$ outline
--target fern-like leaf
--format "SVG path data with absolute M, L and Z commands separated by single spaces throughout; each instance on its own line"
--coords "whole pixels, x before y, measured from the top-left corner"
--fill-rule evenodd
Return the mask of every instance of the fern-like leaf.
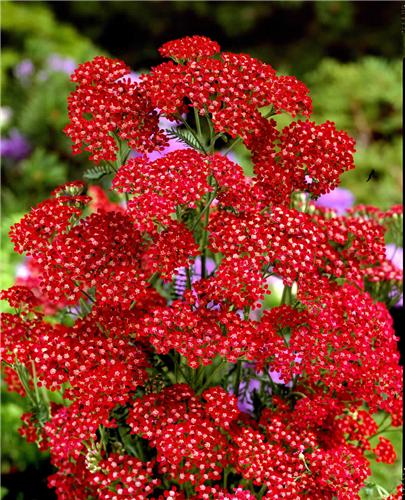
M 99 180 L 106 175 L 112 174 L 113 170 L 109 165 L 99 165 L 101 166 L 96 166 L 91 168 L 87 170 L 84 174 L 85 179 L 95 181 Z
M 198 139 L 194 136 L 192 132 L 186 129 L 181 129 L 171 128 L 166 132 L 169 138 L 177 140 L 201 152 L 205 153 L 205 149 Z

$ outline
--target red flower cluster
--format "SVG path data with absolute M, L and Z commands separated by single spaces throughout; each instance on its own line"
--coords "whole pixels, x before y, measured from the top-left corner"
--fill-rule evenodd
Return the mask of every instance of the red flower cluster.
M 275 123 L 269 122 L 266 128 L 259 136 L 259 141 L 252 140 L 250 148 L 253 154 L 254 169 L 259 183 L 263 190 L 267 192 L 268 198 L 281 204 L 287 204 L 291 194 L 297 190 L 311 193 L 314 197 L 327 193 L 338 186 L 340 175 L 354 168 L 353 156 L 355 142 L 345 132 L 336 130 L 335 126 L 331 121 L 318 125 L 308 120 L 293 122 L 283 130 L 280 136 L 274 127 Z
M 380 436 L 379 438 L 379 442 L 374 451 L 375 455 L 376 453 L 376 458 L 377 462 L 384 462 L 389 464 L 393 464 L 397 458 L 396 453 L 392 444 L 389 440 L 385 438 Z
M 80 216 L 83 208 L 90 200 L 88 196 L 75 195 L 71 196 L 58 196 L 42 202 L 32 209 L 30 213 L 24 216 L 22 220 L 11 228 L 10 233 L 10 238 L 13 242 L 15 246 L 15 250 L 20 253 L 26 252 L 28 255 L 45 250 L 50 242 L 57 236 L 64 233 Z
M 48 451 L 57 472 L 48 480 L 61 500 L 116 499 L 357 499 L 370 471 L 367 453 L 390 464 L 396 460 L 395 451 L 373 414 L 383 411 L 393 428 L 401 424 L 401 372 L 393 323 L 386 306 L 402 285 L 402 273 L 386 259 L 384 234 L 397 228 L 403 212 L 398 206 L 387 212 L 369 207 L 357 207 L 344 217 L 315 207 L 310 200 L 336 187 L 342 173 L 353 168 L 354 141 L 329 122 L 319 125 L 309 121 L 294 121 L 280 132 L 262 108 L 310 116 L 311 104 L 306 87 L 292 77 L 277 77 L 272 67 L 243 54 L 221 53 L 217 42 L 197 36 L 166 43 L 160 53 L 174 59 L 155 68 L 136 85 L 123 78 L 129 71 L 123 62 L 100 57 L 79 67 L 72 78 L 79 86 L 69 99 L 70 123 L 66 129 L 78 151 L 84 144 L 94 161 L 118 161 L 112 185 L 122 203 L 112 202 L 101 188 L 92 186 L 84 196 L 82 183 L 70 183 L 54 190 L 50 198 L 35 207 L 9 232 L 17 252 L 30 255 L 25 278 L 1 295 L 15 312 L 3 313 L 2 358 L 6 364 L 5 379 L 10 389 L 27 395 L 31 409 L 23 418 L 22 434 Z M 125 144 L 144 153 L 161 148 L 165 140 L 158 128 L 158 116 L 171 119 L 194 109 L 193 119 L 181 117 L 178 136 L 190 146 L 152 161 L 145 155 L 125 161 Z M 215 151 L 216 139 L 242 139 L 253 155 L 254 177 L 246 178 L 241 167 Z M 270 276 L 281 278 L 284 288 L 280 305 L 269 309 L 266 300 Z M 58 390 L 60 404 L 49 404 L 43 393 Z M 248 391 L 253 406 L 247 413 L 242 403 Z
M 298 112 L 308 116 L 311 112 L 312 105 L 306 86 L 293 77 L 278 77 L 272 67 L 245 54 L 221 53 L 217 57 L 220 47 L 214 42 L 209 41 L 204 37 L 192 37 L 170 42 L 161 48 L 162 55 L 171 57 L 182 64 L 164 63 L 154 68 L 150 74 L 144 76 L 143 83 L 155 106 L 169 117 L 175 117 L 187 110 L 186 99 L 201 116 L 211 115 L 215 131 L 226 133 L 233 137 L 239 136 L 248 141 L 266 122 L 260 112 L 260 108 L 272 106 L 276 112 L 285 111 L 295 116 Z
M 173 303 L 171 308 L 156 308 L 151 315 L 145 315 L 137 328 L 140 336 L 148 335 L 148 340 L 160 354 L 167 354 L 173 349 L 185 357 L 189 366 L 195 368 L 201 365 L 209 365 L 218 355 L 231 362 L 236 362 L 239 357 L 246 356 L 251 360 L 258 347 L 258 342 L 255 323 L 243 321 L 237 313 L 229 311 L 212 301 L 206 303 L 208 298 L 201 298 L 201 304 L 195 309 L 194 299 L 190 297 L 191 303 L 184 302 L 180 300 Z
M 167 42 L 159 49 L 159 52 L 162 57 L 169 57 L 179 61 L 184 60 L 197 60 L 204 56 L 212 56 L 220 52 L 220 46 L 216 42 L 211 40 L 207 37 L 201 36 L 193 36 L 191 37 L 185 37 L 181 39 Z
M 148 152 L 164 147 L 166 140 L 158 125 L 158 117 L 149 99 L 137 84 L 122 78 L 130 73 L 130 69 L 121 61 L 113 60 L 100 56 L 91 61 L 79 66 L 72 76 L 72 81 L 77 84 L 77 90 L 70 95 L 68 109 L 70 122 L 64 131 L 74 142 L 73 153 L 80 153 L 83 147 L 92 154 L 90 158 L 97 163 L 102 160 L 109 161 L 115 161 L 119 147 L 116 138 L 126 141 L 130 147 L 143 152 Z
M 151 162 L 145 158 L 138 158 L 130 160 L 121 168 L 113 181 L 112 186 L 119 192 L 124 192 L 134 195 L 128 204 L 128 212 L 132 214 L 136 225 L 141 230 L 152 231 L 154 223 L 167 224 L 170 220 L 172 214 L 177 206 L 193 207 L 196 201 L 204 195 L 210 188 L 207 182 L 209 170 L 203 156 L 196 151 L 186 149 L 168 153 L 165 157 Z

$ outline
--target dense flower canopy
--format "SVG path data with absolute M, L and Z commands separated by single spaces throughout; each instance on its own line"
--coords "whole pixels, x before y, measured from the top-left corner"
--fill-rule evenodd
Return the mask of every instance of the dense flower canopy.
M 24 415 L 21 433 L 49 452 L 56 471 L 48 480 L 60 500 L 137 498 L 254 499 L 356 499 L 370 474 L 369 457 L 393 464 L 396 452 L 376 422 L 381 411 L 392 427 L 401 425 L 401 371 L 393 322 L 387 308 L 399 298 L 403 275 L 387 257 L 384 236 L 401 228 L 402 206 L 385 212 L 369 207 L 353 207 L 344 216 L 312 202 L 338 185 L 341 174 L 353 168 L 354 141 L 330 121 L 320 125 L 309 120 L 312 106 L 307 87 L 293 77 L 277 75 L 272 67 L 245 54 L 222 53 L 218 44 L 205 37 L 193 36 L 164 44 L 160 55 L 174 59 L 155 67 L 137 83 L 126 78 L 130 71 L 123 62 L 100 56 L 79 66 L 71 76 L 77 87 L 69 98 L 69 120 L 65 131 L 72 140 L 74 154 L 84 149 L 113 176 L 111 187 L 122 202 L 113 202 L 100 187 L 77 182 L 61 186 L 10 229 L 15 251 L 29 255 L 29 276 L 1 294 L 15 312 L 4 313 L 2 355 L 6 365 L 5 378 L 11 389 L 27 395 L 31 410 Z M 218 151 L 217 141 L 228 142 L 243 142 L 253 158 L 254 175 L 247 178 L 240 166 Z M 285 287 L 280 305 L 265 308 L 270 277 L 278 277 Z M 170 133 L 187 146 L 150 158 L 147 154 L 167 146 Z M 280 131 L 275 119 L 279 113 L 302 116 Z M 169 133 L 158 128 L 161 118 L 178 121 Z M 49 404 L 45 391 L 59 392 L 59 402 Z M 250 387 L 254 387 L 249 410 L 242 403 Z

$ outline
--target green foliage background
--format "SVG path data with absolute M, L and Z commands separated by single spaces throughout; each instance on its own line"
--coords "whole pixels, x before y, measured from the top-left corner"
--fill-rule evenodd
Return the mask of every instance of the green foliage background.
M 72 87 L 65 72 L 49 70 L 48 57 L 55 54 L 79 63 L 100 54 L 107 54 L 124 59 L 134 70 L 141 71 L 161 62 L 156 49 L 165 41 L 187 35 L 204 34 L 218 41 L 224 50 L 249 53 L 271 64 L 282 73 L 295 75 L 309 85 L 314 103 L 314 121 L 331 120 L 354 136 L 357 142 L 356 170 L 343 175 L 342 185 L 353 191 L 358 203 L 372 204 L 384 208 L 402 201 L 402 155 L 400 2 L 353 2 L 339 1 L 317 2 L 291 1 L 269 2 L 215 2 L 201 1 L 143 2 L 101 1 L 51 2 L 6 2 L 1 2 L 1 24 L 3 45 L 1 65 L 2 107 L 11 111 L 11 117 L 1 123 L 1 135 L 6 138 L 13 128 L 18 129 L 32 145 L 31 155 L 19 162 L 2 157 L 2 239 L 0 288 L 12 285 L 20 258 L 14 254 L 7 237 L 8 228 L 33 205 L 47 196 L 56 185 L 79 177 L 90 164 L 84 155 L 72 157 L 69 142 L 61 131 L 67 122 L 66 99 Z M 15 468 L 23 470 L 32 463 L 40 464 L 39 454 L 33 445 L 27 445 L 16 432 L 24 404 L 19 397 L 4 393 L 2 408 L 2 472 L 9 473 Z M 399 459 L 393 467 L 373 463 L 373 480 L 390 491 L 399 481 L 402 465 Z M 33 61 L 34 73 L 25 82 L 16 78 L 15 68 L 23 60 Z M 237 152 L 244 167 L 248 171 L 252 168 L 246 150 L 240 147 Z M 362 493 L 364 498 L 381 498 L 376 488 L 371 486 Z M 5 498 L 33 498 L 22 491 L 9 493 Z M 396 452 L 401 456 L 400 433 L 395 433 Z M 366 182 L 372 169 L 376 176 Z M 282 115 L 278 123 L 283 127 Z

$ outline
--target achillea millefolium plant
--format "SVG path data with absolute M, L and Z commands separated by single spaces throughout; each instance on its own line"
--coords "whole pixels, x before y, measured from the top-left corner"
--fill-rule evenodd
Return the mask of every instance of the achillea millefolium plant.
M 60 500 L 177 498 L 214 499 L 356 499 L 370 474 L 369 457 L 392 464 L 396 459 L 392 443 L 380 433 L 401 424 L 401 371 L 396 338 L 388 308 L 401 297 L 402 273 L 386 258 L 384 236 L 387 231 L 397 236 L 402 226 L 402 206 L 384 212 L 369 206 L 356 206 L 343 215 L 315 205 L 316 198 L 338 186 L 340 175 L 353 168 L 354 141 L 331 122 L 319 124 L 310 121 L 311 101 L 307 87 L 292 76 L 278 76 L 272 67 L 247 55 L 221 52 L 217 43 L 196 35 L 164 44 L 159 53 L 172 61 L 158 65 L 136 82 L 126 77 L 131 70 L 121 61 L 100 57 L 79 66 L 71 77 L 77 88 L 69 97 L 69 122 L 64 131 L 72 139 L 74 154 L 86 150 L 95 164 L 86 177 L 92 181 L 111 175 L 118 202 L 111 201 L 101 187 L 75 182 L 61 186 L 10 229 L 16 251 L 28 255 L 28 275 L 1 295 L 16 312 L 3 314 L 3 355 L 5 378 L 11 389 L 24 394 L 31 411 L 23 416 L 22 434 L 49 452 L 56 471 L 48 480 Z M 234 145 L 241 142 L 250 150 L 255 174 L 249 178 L 228 155 Z M 270 277 L 276 276 L 285 285 L 280 305 L 266 310 L 262 307 Z M 280 113 L 290 114 L 292 122 L 280 132 L 273 117 Z M 174 125 L 163 131 L 158 122 L 164 117 Z M 173 138 L 183 145 L 181 149 L 166 148 Z M 375 414 L 385 414 L 383 426 L 376 425 Z M 380 435 L 377 446 L 369 442 Z M 400 498 L 399 488 L 390 498 Z

